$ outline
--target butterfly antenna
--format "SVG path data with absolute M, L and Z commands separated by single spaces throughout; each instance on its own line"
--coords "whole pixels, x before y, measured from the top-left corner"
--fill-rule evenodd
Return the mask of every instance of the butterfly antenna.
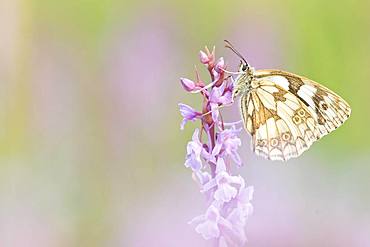
M 226 43 L 225 47 L 230 49 L 231 50 L 240 58 L 241 58 L 244 63 L 249 67 L 249 65 L 247 61 L 235 48 L 228 40 L 224 40 L 225 44 Z

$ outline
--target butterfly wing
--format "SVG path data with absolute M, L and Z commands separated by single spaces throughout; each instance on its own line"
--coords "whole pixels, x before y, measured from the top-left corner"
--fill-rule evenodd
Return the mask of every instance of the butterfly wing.
M 255 153 L 271 160 L 287 160 L 293 157 L 297 157 L 310 147 L 314 141 L 329 133 L 338 127 L 349 117 L 351 110 L 349 106 L 343 99 L 333 92 L 321 85 L 309 79 L 290 73 L 278 70 L 257 70 L 252 81 L 252 89 L 245 95 L 241 96 L 241 111 L 246 129 L 252 136 L 252 145 Z

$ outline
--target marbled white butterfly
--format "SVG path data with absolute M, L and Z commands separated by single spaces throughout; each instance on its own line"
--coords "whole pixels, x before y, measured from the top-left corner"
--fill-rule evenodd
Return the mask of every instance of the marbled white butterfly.
M 287 160 L 293 157 L 297 157 L 310 147 L 314 142 L 343 124 L 346 119 L 350 116 L 351 110 L 348 104 L 339 96 L 327 88 L 307 78 L 283 71 L 266 69 L 262 70 L 254 70 L 254 68 L 250 67 L 245 58 L 225 39 L 226 45 L 229 48 L 241 58 L 241 63 L 233 91 L 233 99 L 240 94 L 240 110 L 245 129 L 252 135 L 252 144 L 254 152 L 259 155 L 272 160 Z

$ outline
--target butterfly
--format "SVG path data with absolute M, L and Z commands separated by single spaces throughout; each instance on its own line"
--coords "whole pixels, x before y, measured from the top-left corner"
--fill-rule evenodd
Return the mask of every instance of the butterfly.
M 232 94 L 233 99 L 240 95 L 240 111 L 245 130 L 251 134 L 252 138 L 252 149 L 258 155 L 271 160 L 281 160 L 285 161 L 291 158 L 299 156 L 306 150 L 316 141 L 334 130 L 344 123 L 349 117 L 351 113 L 351 109 L 347 102 L 335 93 L 322 85 L 307 78 L 281 70 L 269 69 L 256 70 L 248 64 L 247 60 L 237 51 L 229 41 L 225 40 L 227 48 L 231 49 L 241 60 L 238 75 L 234 81 L 234 86 Z

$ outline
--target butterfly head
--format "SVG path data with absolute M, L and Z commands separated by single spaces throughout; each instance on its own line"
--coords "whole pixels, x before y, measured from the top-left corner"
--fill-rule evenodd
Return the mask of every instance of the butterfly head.
M 233 100 L 239 95 L 245 94 L 249 90 L 252 79 L 253 79 L 254 69 L 247 64 L 242 61 L 239 67 L 239 74 L 235 80 L 234 82 L 234 86 L 232 94 L 232 98 Z
M 253 78 L 254 68 L 250 67 L 246 59 L 242 56 L 240 52 L 235 49 L 235 48 L 229 41 L 225 40 L 226 45 L 224 46 L 231 50 L 241 59 L 238 74 L 239 74 L 234 83 L 234 87 L 232 95 L 233 100 L 239 95 L 245 93 L 246 93 L 249 88 L 250 83 Z
M 254 73 L 254 68 L 250 66 L 249 65 L 246 61 L 241 60 L 240 63 L 238 73 L 240 75 L 245 75 L 249 77 L 250 78 L 252 78 Z

